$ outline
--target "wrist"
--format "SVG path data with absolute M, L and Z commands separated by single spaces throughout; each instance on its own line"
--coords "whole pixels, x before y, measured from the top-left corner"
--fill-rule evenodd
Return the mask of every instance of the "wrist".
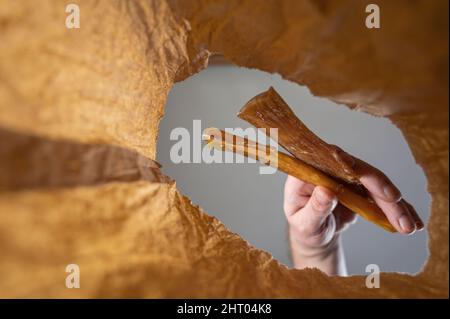
M 294 267 L 298 269 L 311 268 L 317 268 L 329 275 L 346 275 L 347 272 L 343 256 L 343 251 L 339 234 L 335 234 L 329 242 L 323 245 L 317 246 L 309 246 L 302 240 L 295 235 L 295 231 L 289 230 L 292 258 Z
M 292 252 L 299 257 L 306 259 L 322 259 L 338 251 L 340 244 L 341 246 L 339 234 L 334 234 L 332 238 L 323 243 L 318 244 L 314 238 L 305 238 L 302 236 L 298 236 L 295 231 L 289 226 L 289 238 Z M 321 234 L 318 234 L 317 237 L 321 237 Z M 312 244 L 308 242 L 315 242 Z

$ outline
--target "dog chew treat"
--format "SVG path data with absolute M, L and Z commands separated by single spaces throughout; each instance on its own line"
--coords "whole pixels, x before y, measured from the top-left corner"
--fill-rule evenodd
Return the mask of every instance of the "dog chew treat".
M 266 145 L 261 145 L 254 141 L 227 133 L 216 128 L 208 128 L 203 131 L 203 138 L 207 143 L 208 146 L 224 151 L 229 151 L 253 158 L 264 164 L 274 167 L 290 175 L 309 183 L 316 185 L 325 187 L 333 191 L 337 196 L 340 203 L 364 218 L 376 224 L 390 232 L 396 232 L 396 230 L 390 223 L 380 208 L 370 199 L 358 194 L 348 187 L 339 182 L 312 166 L 294 157 L 276 150 Z
M 329 174 L 349 183 L 356 184 L 360 184 L 359 177 L 352 169 L 352 167 L 339 158 L 340 149 L 333 145 L 328 144 L 322 140 L 307 128 L 294 113 L 288 105 L 271 86 L 267 91 L 260 94 L 251 99 L 238 113 L 238 117 L 250 123 L 259 129 L 264 128 L 268 134 L 270 128 L 278 128 L 278 143 L 297 158 Z

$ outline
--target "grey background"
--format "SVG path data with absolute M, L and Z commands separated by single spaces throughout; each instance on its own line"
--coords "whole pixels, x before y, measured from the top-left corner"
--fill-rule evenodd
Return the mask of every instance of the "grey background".
M 340 146 L 347 151 L 376 166 L 385 172 L 401 190 L 405 198 L 411 202 L 426 223 L 428 219 L 430 198 L 426 190 L 426 180 L 422 170 L 415 162 L 401 132 L 387 120 L 356 111 L 350 111 L 345 107 L 311 95 L 308 89 L 282 79 L 277 75 L 231 66 L 211 66 L 200 73 L 174 86 L 169 96 L 159 135 L 157 160 L 163 165 L 163 171 L 177 181 L 178 188 L 209 214 L 215 216 L 234 232 L 239 234 L 254 246 L 269 252 L 281 262 L 291 267 L 287 237 L 287 226 L 282 209 L 283 188 L 286 175 L 281 172 L 271 175 L 259 175 L 258 164 L 174 164 L 170 159 L 170 149 L 177 141 L 170 141 L 170 131 L 176 127 L 185 127 L 192 133 L 192 121 L 199 118 L 202 122 L 202 129 L 209 127 L 251 127 L 248 123 L 237 118 L 236 113 L 250 98 L 272 86 L 277 90 L 303 122 L 314 132 L 326 141 Z M 359 217 L 357 223 L 344 232 L 343 239 L 349 274 L 364 274 L 366 265 L 374 263 L 380 266 L 381 270 L 414 273 L 420 271 L 428 255 L 426 230 L 409 236 L 388 233 Z

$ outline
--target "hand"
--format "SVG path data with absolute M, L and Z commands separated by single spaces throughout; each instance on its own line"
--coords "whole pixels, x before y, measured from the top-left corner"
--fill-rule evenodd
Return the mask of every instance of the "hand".
M 331 275 L 337 274 L 346 275 L 345 263 L 339 235 L 351 224 L 356 220 L 356 215 L 351 211 L 337 202 L 336 195 L 331 191 L 323 187 L 306 183 L 289 175 L 285 184 L 284 201 L 284 211 L 288 221 L 293 261 L 296 268 L 315 267 Z M 369 192 L 371 196 L 386 215 L 391 224 L 402 234 L 411 234 L 418 230 L 423 229 L 424 225 L 420 218 L 412 206 L 403 199 L 399 190 L 382 172 L 366 163 L 342 151 L 339 156 L 348 163 L 360 177 L 361 182 Z

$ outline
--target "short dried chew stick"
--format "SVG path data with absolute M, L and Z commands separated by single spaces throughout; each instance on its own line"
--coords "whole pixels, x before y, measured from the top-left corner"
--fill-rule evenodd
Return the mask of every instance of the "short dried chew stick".
M 390 232 L 396 232 L 396 229 L 391 225 L 382 211 L 373 201 L 356 193 L 346 186 L 341 184 L 324 173 L 317 169 L 292 156 L 279 152 L 275 149 L 241 137 L 226 133 L 216 128 L 209 128 L 204 130 L 202 139 L 206 140 L 208 146 L 224 151 L 229 151 L 253 158 L 266 165 L 272 166 L 290 175 L 309 183 L 316 185 L 325 187 L 333 191 L 337 196 L 340 203 L 364 218 L 376 224 Z
M 322 140 L 307 128 L 296 116 L 288 105 L 271 86 L 267 91 L 260 94 L 251 99 L 238 113 L 238 117 L 250 123 L 259 129 L 265 128 L 268 133 L 270 128 L 278 128 L 278 143 L 290 153 L 299 159 L 329 174 L 349 183 L 356 184 L 360 184 L 359 177 L 348 164 L 341 160 L 339 156 L 340 149 L 333 145 L 328 144 Z

